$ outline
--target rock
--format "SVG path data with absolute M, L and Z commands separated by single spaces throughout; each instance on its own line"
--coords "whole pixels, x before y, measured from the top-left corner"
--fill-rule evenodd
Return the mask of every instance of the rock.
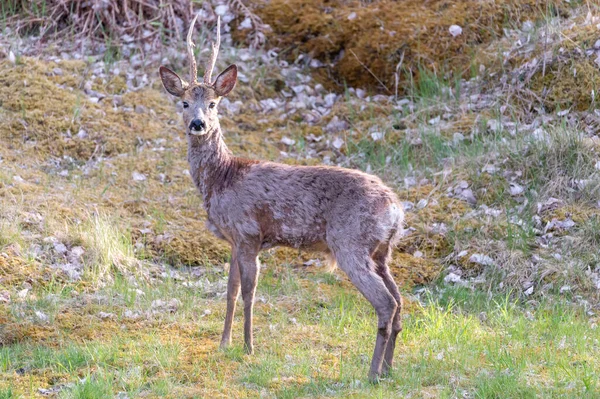
M 449 274 L 444 277 L 444 282 L 448 283 L 450 282 L 454 283 L 458 283 L 462 281 L 461 276 L 452 272 L 449 273 Z
M 417 202 L 416 207 L 416 209 L 421 209 L 425 208 L 428 204 L 428 200 L 426 199 L 421 199 Z
M 41 322 L 45 323 L 49 321 L 49 317 L 43 312 L 39 311 L 35 311 L 35 315 L 37 319 Z
M 57 76 L 62 76 L 63 74 L 63 72 L 61 68 L 56 67 L 56 68 L 53 69 L 53 74 Z
M 82 139 L 86 139 L 88 137 L 88 133 L 83 129 L 80 129 L 76 136 L 77 138 Z
M 285 136 L 279 141 L 284 144 L 290 146 L 294 145 L 296 142 L 296 141 L 292 139 Z
M 135 312 L 128 309 L 123 313 L 123 317 L 127 319 L 134 320 L 138 319 L 141 315 L 140 316 L 139 312 Z
M 181 303 L 178 299 L 174 298 L 168 301 L 160 300 L 160 299 L 152 301 L 151 306 L 152 309 L 156 312 L 167 311 L 170 313 L 175 313 L 181 305 Z
M 113 98 L 113 106 L 116 107 L 122 106 L 124 104 L 123 97 L 119 95 L 114 95 Z
M 132 179 L 135 181 L 139 182 L 144 181 L 147 179 L 145 175 L 141 173 L 134 171 L 132 174 Z
M 371 137 L 374 141 L 378 141 L 383 139 L 384 135 L 384 133 L 382 132 L 373 132 L 371 133 Z
M 521 29 L 524 32 L 530 32 L 534 30 L 535 26 L 533 22 L 529 20 L 527 20 L 523 22 Z
M 510 195 L 513 196 L 517 196 L 521 195 L 524 191 L 524 188 L 518 184 L 513 182 L 514 183 L 510 183 Z
M 347 130 L 349 127 L 349 123 L 344 120 L 339 120 L 338 116 L 334 116 L 330 122 L 328 123 L 324 129 L 325 132 L 331 134 L 339 133 L 339 132 Z
M 345 144 L 344 140 L 339 137 L 336 137 L 332 143 L 332 146 L 337 149 L 339 149 Z
M 481 254 L 474 254 L 469 258 L 469 262 L 487 266 L 491 265 L 495 265 L 493 259 L 488 256 Z
M 104 320 L 108 319 L 112 319 L 116 318 L 116 315 L 113 313 L 108 313 L 100 311 L 97 315 L 99 318 Z
M 147 108 L 144 106 L 139 104 L 135 106 L 135 113 L 142 114 L 147 112 Z
M 460 26 L 456 25 L 451 25 L 449 28 L 449 33 L 454 37 L 456 37 L 462 34 L 462 29 Z
M 330 93 L 324 96 L 325 106 L 328 108 L 334 107 L 333 106 L 336 100 L 337 96 L 335 93 Z
M 351 21 L 357 18 L 357 16 L 356 12 L 352 12 L 348 15 L 347 19 Z
M 57 242 L 53 244 L 54 248 L 55 251 L 59 254 L 64 254 L 67 252 L 67 248 L 63 243 Z
M 462 190 L 458 196 L 460 198 L 472 205 L 476 205 L 477 201 L 472 191 L 472 190 L 467 188 L 467 189 Z

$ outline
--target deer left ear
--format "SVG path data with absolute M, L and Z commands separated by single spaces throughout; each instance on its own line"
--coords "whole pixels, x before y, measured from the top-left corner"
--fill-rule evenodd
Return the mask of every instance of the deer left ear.
M 225 96 L 235 87 L 237 79 L 237 67 L 234 63 L 218 75 L 214 84 L 214 88 L 218 96 Z

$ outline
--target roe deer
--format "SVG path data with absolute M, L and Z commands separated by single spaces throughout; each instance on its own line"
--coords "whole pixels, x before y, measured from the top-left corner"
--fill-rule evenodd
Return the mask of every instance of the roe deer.
M 217 20 L 217 36 L 202 82 L 197 82 L 197 72 L 191 37 L 196 17 L 188 30 L 187 41 L 191 80 L 188 84 L 174 72 L 163 66 L 159 70 L 163 85 L 168 92 L 183 101 L 183 115 L 188 143 L 188 160 L 193 181 L 201 193 L 208 217 L 207 226 L 218 237 L 231 245 L 232 251 L 227 290 L 227 310 L 220 348 L 227 347 L 231 341 L 231 332 L 237 299 L 241 288 L 244 305 L 244 338 L 246 352 L 253 353 L 252 315 L 253 304 L 259 271 L 258 253 L 262 250 L 279 245 L 327 252 L 376 310 L 378 321 L 377 337 L 369 375 L 370 381 L 376 381 L 391 368 L 397 334 L 401 331 L 401 314 L 402 298 L 387 265 L 392 249 L 401 233 L 404 215 L 403 209 L 395 194 L 376 177 L 354 170 L 323 166 L 295 166 L 245 159 L 234 156 L 225 145 L 217 113 L 217 105 L 235 86 L 237 78 L 237 65 L 228 66 L 212 83 L 211 76 L 220 46 L 220 22 Z

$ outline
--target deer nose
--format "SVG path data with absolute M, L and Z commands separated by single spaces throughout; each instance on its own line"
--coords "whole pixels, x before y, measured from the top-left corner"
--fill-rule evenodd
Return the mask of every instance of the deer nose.
M 205 130 L 206 127 L 205 122 L 199 119 L 195 119 L 191 121 L 190 126 L 189 125 L 190 130 L 198 131 Z

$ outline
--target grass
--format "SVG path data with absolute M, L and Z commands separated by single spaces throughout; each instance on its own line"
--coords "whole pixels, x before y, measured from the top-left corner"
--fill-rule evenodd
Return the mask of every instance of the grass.
M 343 280 L 323 282 L 320 275 L 282 267 L 264 272 L 257 295 L 268 295 L 270 301 L 256 305 L 256 355 L 248 356 L 242 351 L 241 310 L 236 318 L 233 347 L 224 352 L 217 350 L 225 300 L 205 299 L 201 290 L 171 289 L 172 282 L 138 285 L 149 299 L 161 292 L 194 306 L 182 306 L 175 314 L 160 314 L 141 321 L 131 321 L 119 316 L 113 321 L 104 321 L 93 315 L 100 311 L 120 314 L 124 309 L 145 307 L 138 299 L 131 306 L 116 302 L 85 306 L 81 311 L 92 329 L 117 327 L 112 335 L 80 340 L 66 319 L 54 323 L 57 341 L 32 340 L 0 348 L 0 374 L 5 395 L 35 395 L 38 388 L 63 387 L 59 398 L 102 398 L 125 392 L 131 397 L 204 397 L 217 394 L 251 398 L 263 390 L 281 398 L 315 396 L 371 397 L 420 396 L 454 397 L 458 396 L 518 398 L 527 397 L 594 397 L 600 393 L 598 359 L 600 332 L 583 309 L 564 300 L 547 299 L 533 304 L 520 301 L 516 296 L 497 292 L 490 295 L 466 288 L 432 287 L 421 295 L 423 305 L 415 311 L 406 314 L 396 353 L 396 368 L 380 385 L 369 385 L 366 375 L 375 335 L 375 314 L 365 300 Z M 100 296 L 113 297 L 133 288 L 122 282 L 117 286 L 107 287 L 99 292 Z M 197 308 L 213 310 L 208 316 L 199 319 Z M 289 280 L 294 280 L 302 288 L 289 292 Z M 68 310 L 67 297 L 58 302 Z

